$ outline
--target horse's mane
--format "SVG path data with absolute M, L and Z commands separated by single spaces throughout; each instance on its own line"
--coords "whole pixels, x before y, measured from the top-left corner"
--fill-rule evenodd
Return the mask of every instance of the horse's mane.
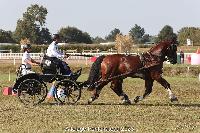
M 161 56 L 162 55 L 162 51 L 165 47 L 166 48 L 173 43 L 172 40 L 164 40 L 166 41 L 162 41 L 158 43 L 147 52 L 153 54 L 151 55 Z
M 162 60 L 166 57 L 162 56 L 164 55 L 164 51 L 163 50 L 167 48 L 171 43 L 170 41 L 163 41 L 159 43 L 154 46 L 148 51 L 147 52 L 142 54 L 141 60 L 143 63 L 144 67 L 148 68 L 154 66 L 155 66 L 159 64 L 162 64 L 160 63 L 164 61 Z

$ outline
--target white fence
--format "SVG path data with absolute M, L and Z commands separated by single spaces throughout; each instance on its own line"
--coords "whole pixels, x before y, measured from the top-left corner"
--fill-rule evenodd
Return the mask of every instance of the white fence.
M 0 59 L 21 59 L 23 54 L 24 53 L 0 53 Z M 30 56 L 34 59 L 41 59 L 39 58 L 43 55 L 40 53 L 30 53 Z
M 0 53 L 0 59 L 21 59 L 23 54 L 24 53 Z M 81 55 L 81 53 L 67 53 L 73 56 L 71 56 L 67 59 L 70 60 L 85 60 L 91 57 L 79 56 L 74 56 L 77 55 Z M 82 53 L 82 55 L 88 55 L 97 56 L 104 55 L 117 54 L 115 53 Z M 30 53 L 31 57 L 34 59 L 41 59 L 41 58 L 43 55 L 43 53 Z M 184 54 L 185 56 L 185 60 L 189 59 L 188 58 L 189 56 L 190 58 L 193 53 L 186 53 Z M 138 54 L 136 53 L 130 53 L 133 54 Z M 179 56 L 179 53 L 178 54 Z
M 73 56 L 69 56 L 68 60 L 78 60 L 76 59 L 80 60 L 84 60 L 89 58 L 91 57 L 79 56 L 75 56 L 78 55 L 85 55 L 98 56 L 102 55 L 117 54 L 115 53 L 67 53 L 65 54 L 69 54 Z M 21 59 L 23 54 L 24 53 L 0 53 L 0 59 Z M 43 55 L 43 53 L 30 53 L 30 56 L 34 59 L 41 59 L 41 58 Z

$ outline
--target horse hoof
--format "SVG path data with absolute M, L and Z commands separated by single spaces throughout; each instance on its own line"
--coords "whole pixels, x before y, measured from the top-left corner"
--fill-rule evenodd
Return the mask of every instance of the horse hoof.
M 175 97 L 173 98 L 171 98 L 170 101 L 173 102 L 177 102 L 179 100 Z
M 88 100 L 88 104 L 91 104 L 94 100 L 95 99 L 91 98 Z
M 87 104 L 89 105 L 93 102 L 90 101 L 88 101 Z
M 123 99 L 122 104 L 126 105 L 130 105 L 131 103 L 131 101 L 129 100 L 124 100 Z
M 93 101 L 88 100 L 87 104 L 88 102 L 89 106 L 92 102 Z
M 140 96 L 136 96 L 134 100 L 135 103 L 138 103 L 140 98 Z

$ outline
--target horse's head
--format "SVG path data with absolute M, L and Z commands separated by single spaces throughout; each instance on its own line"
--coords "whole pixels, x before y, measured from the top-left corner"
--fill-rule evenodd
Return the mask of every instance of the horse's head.
M 177 44 L 173 43 L 171 43 L 167 48 L 166 52 L 167 60 L 172 64 L 176 64 L 177 62 L 177 52 L 176 54 L 177 48 Z
M 167 60 L 171 63 L 174 64 L 178 63 L 177 62 L 177 52 L 176 54 L 177 48 L 177 42 L 175 41 L 163 41 L 159 43 L 155 46 L 151 48 L 149 52 L 153 55 L 158 56 L 156 57 L 160 57 L 160 59 L 164 61 Z

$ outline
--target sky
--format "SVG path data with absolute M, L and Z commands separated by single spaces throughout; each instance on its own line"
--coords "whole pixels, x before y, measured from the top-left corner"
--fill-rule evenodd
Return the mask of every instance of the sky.
M 48 12 L 46 19 L 46 26 L 52 34 L 58 32 L 61 27 L 65 27 L 70 26 L 76 27 L 84 32 L 88 32 L 92 38 L 97 36 L 102 37 L 107 36 L 113 29 L 117 28 L 124 34 L 128 34 L 131 28 L 136 24 L 140 26 L 145 29 L 145 33 L 152 35 L 157 35 L 160 31 L 165 25 L 170 25 L 173 29 L 176 34 L 181 28 L 186 27 L 200 27 L 200 0 L 0 0 L 0 29 L 14 31 L 16 27 L 17 20 L 21 18 L 23 14 L 31 4 L 37 4 L 46 8 Z

